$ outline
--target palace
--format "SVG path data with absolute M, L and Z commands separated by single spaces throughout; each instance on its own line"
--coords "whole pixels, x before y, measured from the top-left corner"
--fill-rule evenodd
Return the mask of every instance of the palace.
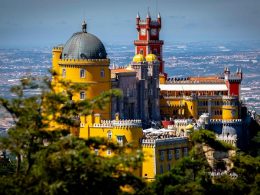
M 243 135 L 240 114 L 240 85 L 242 78 L 242 71 L 238 70 L 235 74 L 231 74 L 227 67 L 222 75 L 202 77 L 171 78 L 164 72 L 163 49 L 163 41 L 159 37 L 162 21 L 159 13 L 156 20 L 152 20 L 149 12 L 145 20 L 141 20 L 138 13 L 136 20 L 136 27 L 138 34 L 138 40 L 134 41 L 135 47 L 135 54 L 132 60 L 127 66 L 110 68 L 110 62 L 103 44 L 96 36 L 87 31 L 87 24 L 83 22 L 81 32 L 74 33 L 64 46 L 54 47 L 52 51 L 53 57 L 53 70 L 59 74 L 52 79 L 56 89 L 62 93 L 63 89 L 58 84 L 58 80 L 69 80 L 74 83 L 83 83 L 88 84 L 88 88 L 73 95 L 72 100 L 77 101 L 94 98 L 103 92 L 112 89 L 120 89 L 123 93 L 122 97 L 113 97 L 108 105 L 103 109 L 95 109 L 91 115 L 85 116 L 80 116 L 79 136 L 83 138 L 96 137 L 104 137 L 121 145 L 130 143 L 143 150 L 145 157 L 142 168 L 136 174 L 151 181 L 156 175 L 169 170 L 179 158 L 188 155 L 189 145 L 188 136 L 191 131 L 206 128 L 214 131 L 218 134 L 218 138 L 234 145 L 241 142 Z M 164 128 L 160 129 L 153 126 L 163 123 Z M 112 155 L 113 151 L 107 149 L 106 156 Z

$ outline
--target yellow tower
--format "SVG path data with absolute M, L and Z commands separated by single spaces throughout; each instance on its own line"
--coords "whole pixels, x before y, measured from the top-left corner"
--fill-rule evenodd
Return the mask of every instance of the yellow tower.
M 224 96 L 223 99 L 222 114 L 223 112 L 222 116 L 224 120 L 237 119 L 238 119 L 238 111 L 237 100 L 236 102 L 237 97 L 228 96 Z
M 186 118 L 193 117 L 191 118 L 196 118 L 198 117 L 197 110 L 198 110 L 197 107 L 197 103 L 198 103 L 196 98 L 193 96 L 188 96 L 190 97 L 185 97 L 186 109 L 186 110 L 185 114 Z
M 109 67 L 110 61 L 107 57 L 107 53 L 103 44 L 97 37 L 87 32 L 87 26 L 85 22 L 83 22 L 82 27 L 82 32 L 74 33 L 64 46 L 63 48 L 58 47 L 53 49 L 53 70 L 59 73 L 59 79 L 63 79 L 76 83 L 88 84 L 88 87 L 77 94 L 73 94 L 72 99 L 75 101 L 87 99 L 91 100 L 103 92 L 107 91 L 111 89 L 111 75 Z M 102 110 L 94 110 L 94 113 L 100 113 L 103 119 L 111 119 L 111 105 L 109 104 Z

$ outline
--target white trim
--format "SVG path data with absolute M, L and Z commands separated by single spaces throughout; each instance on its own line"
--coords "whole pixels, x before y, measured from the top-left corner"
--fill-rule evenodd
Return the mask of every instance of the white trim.
M 177 83 L 179 84 L 160 84 L 159 87 L 161 91 L 228 91 L 226 84 L 181 84 Z

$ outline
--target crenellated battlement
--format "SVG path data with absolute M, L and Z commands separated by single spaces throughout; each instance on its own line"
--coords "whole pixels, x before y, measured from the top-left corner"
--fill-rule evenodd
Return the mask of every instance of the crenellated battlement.
M 193 122 L 189 119 L 175 119 L 174 122 L 175 125 L 187 125 L 192 123 Z
M 228 135 L 222 134 L 216 134 L 216 139 L 221 141 L 225 142 L 234 146 L 236 146 L 237 140 L 237 135 L 231 135 L 233 134 Z
M 142 127 L 142 121 L 138 119 L 134 119 L 132 120 L 101 120 L 101 123 L 95 123 L 94 122 L 93 127 Z
M 137 127 L 142 127 L 142 121 L 138 119 L 133 119 L 135 120 L 115 120 L 111 121 L 114 127 L 115 126 L 125 126 L 134 127 L 132 126 Z
M 231 140 L 236 141 L 237 140 L 237 136 L 235 133 L 234 135 L 230 134 L 229 135 L 223 134 L 216 134 L 216 138 L 219 140 L 224 140 L 222 141 L 227 140 Z
M 55 46 L 57 47 L 53 47 L 52 51 L 62 51 L 63 50 L 63 46 Z
M 231 96 L 223 95 L 222 98 L 224 100 L 238 100 L 238 96 Z
M 146 138 L 142 138 L 141 141 L 140 141 L 143 147 L 152 146 L 166 145 L 173 144 L 177 144 L 184 143 L 188 141 L 188 138 L 186 137 L 178 137 L 174 136 L 168 137 L 164 136 L 166 137 L 157 138 L 157 139 Z
M 241 125 L 242 123 L 242 119 L 232 119 L 228 120 L 218 119 L 210 119 L 210 123 L 213 124 L 219 124 L 228 125 L 229 124 L 234 125 L 238 124 Z
M 73 65 L 95 65 L 106 66 L 110 64 L 110 59 L 60 59 L 58 62 L 58 64 L 62 66 Z
M 110 59 L 62 59 L 58 62 L 90 62 L 88 61 L 95 62 L 110 62 Z

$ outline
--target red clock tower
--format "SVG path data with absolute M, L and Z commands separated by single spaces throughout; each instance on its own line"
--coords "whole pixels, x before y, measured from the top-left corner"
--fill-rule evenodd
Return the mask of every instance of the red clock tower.
M 159 40 L 159 34 L 161 27 L 161 17 L 159 13 L 157 19 L 158 20 L 151 20 L 151 19 L 149 11 L 145 20 L 141 20 L 139 14 L 137 14 L 136 21 L 136 26 L 138 33 L 138 40 L 134 40 L 135 48 L 135 54 L 143 54 L 145 58 L 145 56 L 151 53 L 155 54 L 160 62 L 160 73 L 166 75 L 164 72 L 164 63 L 162 53 L 162 47 L 164 43 L 162 40 Z

